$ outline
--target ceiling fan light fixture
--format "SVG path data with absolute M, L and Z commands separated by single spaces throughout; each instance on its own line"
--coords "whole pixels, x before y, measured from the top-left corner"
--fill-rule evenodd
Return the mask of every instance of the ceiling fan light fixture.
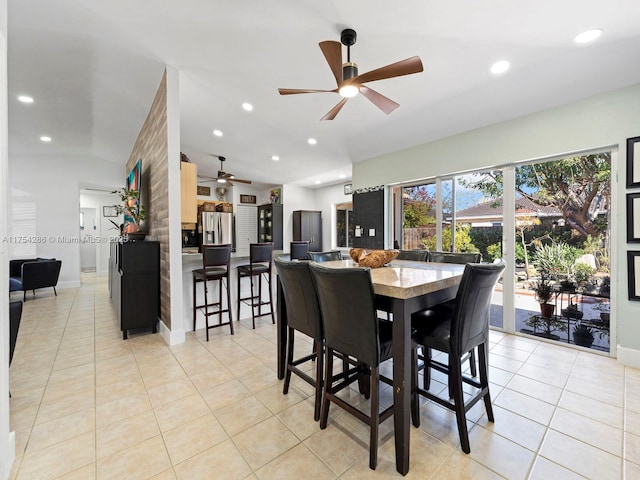
M 226 179 L 220 178 L 219 177 L 216 181 L 218 182 L 216 183 L 222 183 L 222 184 L 226 183 Z
M 339 94 L 343 97 L 347 98 L 351 98 L 355 96 L 359 93 L 359 89 L 357 86 L 353 85 L 343 85 L 339 90 Z

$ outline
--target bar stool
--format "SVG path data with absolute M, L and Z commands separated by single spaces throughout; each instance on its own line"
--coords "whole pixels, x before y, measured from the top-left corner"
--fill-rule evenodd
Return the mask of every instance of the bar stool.
M 197 309 L 204 308 L 206 336 L 206 340 L 209 341 L 209 329 L 219 327 L 225 325 L 229 325 L 232 336 L 234 332 L 232 320 L 230 286 L 230 262 L 231 244 L 224 245 L 202 245 L 203 269 L 192 270 L 193 284 L 193 330 L 196 331 L 196 317 Z M 219 281 L 218 290 L 218 301 L 210 304 L 208 296 L 208 281 Z M 196 304 L 196 287 L 201 281 L 204 285 L 204 302 L 201 306 Z M 213 315 L 218 315 L 218 324 L 213 325 L 209 325 L 209 317 Z M 223 301 L 222 294 L 223 286 L 226 290 L 227 296 L 227 307 L 223 309 Z M 222 314 L 227 312 L 229 319 L 227 322 L 222 323 Z M 209 310 L 216 307 L 218 308 L 212 311 Z
M 290 260 L 308 260 L 307 252 L 309 251 L 309 241 L 291 241 L 290 244 Z
M 249 300 L 251 306 L 253 329 L 255 329 L 255 319 L 262 316 L 271 315 L 273 324 L 275 324 L 275 318 L 273 308 L 271 279 L 272 277 L 272 259 L 273 243 L 255 243 L 250 245 L 250 260 L 249 264 L 237 266 L 237 285 L 238 297 L 237 308 L 238 322 L 240 319 L 240 312 L 241 302 L 245 300 Z M 249 276 L 251 284 L 251 292 L 249 297 L 241 297 L 241 279 Z M 262 278 L 264 274 L 268 285 L 269 297 L 268 301 L 262 301 Z M 254 277 L 258 276 L 258 292 L 254 294 Z M 262 306 L 269 305 L 269 312 L 262 313 Z M 258 314 L 254 313 L 256 308 L 258 309 Z

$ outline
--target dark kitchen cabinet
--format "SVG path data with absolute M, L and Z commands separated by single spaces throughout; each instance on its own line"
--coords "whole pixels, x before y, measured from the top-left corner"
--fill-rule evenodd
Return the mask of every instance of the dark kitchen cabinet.
M 270 242 L 274 244 L 274 250 L 283 250 L 283 204 L 266 204 L 258 206 L 258 242 L 263 243 Z
M 293 212 L 293 241 L 310 241 L 309 251 L 322 251 L 322 211 L 315 211 L 299 210 Z
M 115 241 L 111 243 L 109 266 L 109 285 L 112 302 L 115 306 L 123 335 L 123 339 L 127 339 L 129 329 L 151 328 L 152 332 L 156 334 L 160 308 L 159 292 L 160 286 L 159 264 L 160 260 L 160 247 L 158 241 Z

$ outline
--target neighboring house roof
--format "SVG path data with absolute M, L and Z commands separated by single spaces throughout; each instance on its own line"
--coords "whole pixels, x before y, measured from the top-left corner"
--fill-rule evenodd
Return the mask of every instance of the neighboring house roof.
M 503 210 L 502 199 L 495 201 L 486 201 L 468 208 L 460 210 L 456 212 L 456 217 L 458 221 L 466 219 L 497 218 L 503 216 Z M 563 215 L 557 207 L 539 205 L 527 198 L 523 197 L 516 198 L 516 216 L 556 217 Z

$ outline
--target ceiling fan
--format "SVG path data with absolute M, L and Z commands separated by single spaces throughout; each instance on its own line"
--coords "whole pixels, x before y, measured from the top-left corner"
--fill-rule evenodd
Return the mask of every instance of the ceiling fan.
M 337 82 L 337 88 L 330 90 L 306 89 L 292 89 L 282 88 L 278 89 L 281 95 L 286 95 L 308 93 L 320 93 L 327 92 L 338 93 L 344 98 L 320 120 L 331 120 L 335 118 L 348 99 L 360 93 L 386 114 L 389 114 L 399 106 L 399 104 L 372 89 L 363 83 L 417 73 L 423 71 L 423 66 L 419 56 L 414 56 L 401 61 L 358 75 L 358 66 L 350 60 L 350 47 L 356 43 L 356 32 L 352 29 L 346 29 L 341 32 L 341 42 L 333 41 L 325 41 L 318 43 Z M 347 47 L 347 63 L 342 63 L 342 44 Z
M 225 156 L 211 155 L 217 157 L 220 161 L 220 168 L 217 173 L 217 177 L 213 177 L 201 175 L 198 175 L 198 178 L 205 179 L 199 183 L 204 183 L 215 182 L 220 184 L 224 184 L 232 186 L 234 182 L 239 183 L 249 184 L 253 183 L 249 180 L 245 180 L 237 178 L 232 174 L 224 171 L 223 164 L 226 160 Z

